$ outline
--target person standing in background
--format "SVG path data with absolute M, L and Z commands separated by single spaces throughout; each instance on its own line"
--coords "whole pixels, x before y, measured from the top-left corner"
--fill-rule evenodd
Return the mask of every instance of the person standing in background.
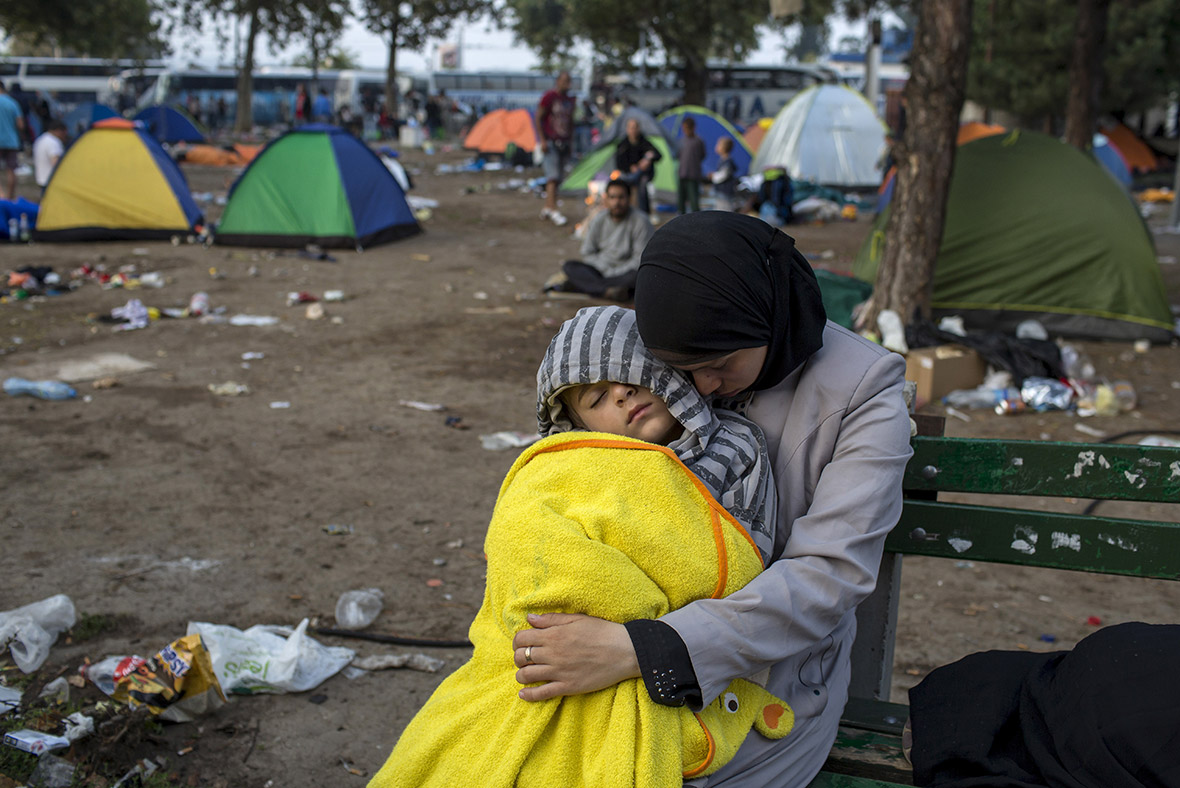
M 563 226 L 568 220 L 557 208 L 557 190 L 570 156 L 573 131 L 574 98 L 568 93 L 572 81 L 568 71 L 561 71 L 556 79 L 554 88 L 546 92 L 541 98 L 536 115 L 539 146 L 544 156 L 545 192 L 545 205 L 541 212 L 541 218 L 551 220 L 556 226 Z
M 44 189 L 47 184 L 57 163 L 64 153 L 65 143 L 68 139 L 68 132 L 64 123 L 54 119 L 48 124 L 47 129 L 35 141 L 33 147 L 34 171 L 36 184 Z
M 685 117 L 681 123 L 682 136 L 679 142 L 678 155 L 679 165 L 678 176 L 678 200 L 677 207 L 680 214 L 700 211 L 700 184 L 702 177 L 702 163 L 706 154 L 703 140 L 695 134 L 695 120 L 691 117 Z
M 9 95 L 2 81 L 0 81 L 0 169 L 6 172 L 4 186 L 0 188 L 0 199 L 11 200 L 15 199 L 16 181 L 16 168 L 18 164 L 18 153 L 22 146 L 22 137 L 25 130 L 25 124 L 20 105 Z

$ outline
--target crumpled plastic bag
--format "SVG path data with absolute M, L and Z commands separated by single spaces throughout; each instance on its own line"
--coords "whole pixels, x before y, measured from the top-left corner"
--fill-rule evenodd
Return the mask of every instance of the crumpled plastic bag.
M 7 646 L 17 667 L 26 674 L 37 670 L 47 659 L 50 647 L 60 633 L 73 626 L 76 619 L 75 607 L 69 597 L 62 593 L 19 608 L 0 613 L 0 648 Z
M 247 694 L 301 692 L 314 688 L 349 664 L 355 656 L 353 649 L 324 646 L 307 635 L 308 619 L 303 619 L 293 631 L 289 626 L 256 625 L 244 631 L 230 626 L 199 622 L 189 622 L 187 633 L 200 635 L 212 659 L 214 671 L 225 694 Z

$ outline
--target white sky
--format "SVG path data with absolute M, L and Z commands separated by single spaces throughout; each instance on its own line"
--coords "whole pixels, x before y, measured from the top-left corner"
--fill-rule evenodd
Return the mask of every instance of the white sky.
M 481 21 L 464 26 L 462 33 L 462 68 L 468 70 L 527 70 L 538 65 L 539 59 L 527 48 L 515 46 L 511 32 L 494 29 L 490 22 Z M 168 60 L 175 66 L 187 66 L 191 63 L 207 68 L 233 63 L 232 34 L 229 43 L 222 49 L 214 32 L 208 31 L 194 39 L 191 33 L 177 35 L 172 42 L 173 54 Z M 361 66 L 367 69 L 384 69 L 388 58 L 387 44 L 351 19 L 340 45 L 357 57 Z M 398 71 L 427 71 L 436 60 L 435 54 L 439 41 L 431 41 L 422 53 L 402 49 L 397 52 Z M 781 63 L 784 59 L 781 35 L 768 33 L 763 35 L 760 47 L 747 61 L 753 63 Z M 255 58 L 260 65 L 288 64 L 303 51 L 298 47 L 290 48 L 275 55 L 271 54 L 264 41 L 260 41 Z M 833 43 L 846 35 L 863 36 L 865 23 L 848 23 L 839 18 L 831 21 Z M 458 42 L 460 33 L 454 29 L 447 41 Z

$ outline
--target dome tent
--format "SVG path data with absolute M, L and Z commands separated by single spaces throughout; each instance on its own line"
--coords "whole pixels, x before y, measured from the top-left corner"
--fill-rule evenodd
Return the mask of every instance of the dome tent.
M 531 111 L 527 109 L 518 109 L 510 110 L 501 108 L 493 110 L 479 119 L 464 138 L 463 147 L 482 153 L 504 154 L 509 144 L 515 144 L 518 149 L 531 153 L 537 145 L 537 138 L 534 120 Z
M 675 153 L 677 149 L 674 138 L 669 137 L 662 127 L 651 114 L 640 108 L 632 106 L 623 111 L 604 133 L 598 144 L 588 152 L 559 186 L 561 192 L 584 192 L 591 181 L 598 179 L 605 180 L 614 169 L 615 155 L 619 142 L 625 138 L 627 122 L 634 118 L 639 124 L 641 133 L 660 153 L 662 158 L 656 162 L 652 183 L 658 192 L 673 195 L 677 193 L 678 169 Z
M 311 123 L 288 132 L 267 145 L 234 183 L 213 240 L 220 245 L 297 247 L 313 244 L 325 247 L 362 249 L 421 232 L 400 185 L 374 152 L 356 137 L 337 127 Z
M 154 105 L 145 108 L 135 115 L 134 119 L 143 123 L 151 134 L 161 143 L 172 143 L 181 142 L 204 143 L 206 136 L 192 118 L 177 108 L 163 105 Z
M 706 174 L 716 171 L 720 158 L 715 149 L 718 140 L 728 135 L 734 142 L 730 155 L 736 167 L 736 175 L 740 177 L 748 174 L 753 155 L 743 134 L 731 124 L 719 115 L 703 107 L 692 105 L 682 105 L 669 110 L 661 114 L 658 119 L 666 134 L 678 142 L 683 137 L 682 124 L 684 119 L 690 117 L 695 121 L 695 134 L 703 140 L 706 154 L 702 162 L 702 172 Z
M 821 83 L 801 91 L 779 112 L 758 148 L 750 169 L 756 173 L 772 167 L 784 167 L 793 179 L 815 182 L 822 185 L 849 188 L 877 187 L 881 180 L 881 163 L 885 147 L 885 127 L 863 96 L 851 88 Z
M 203 219 L 180 169 L 157 142 L 138 124 L 118 117 L 97 122 L 69 146 L 58 163 L 45 189 L 34 237 L 37 241 L 73 241 L 167 239 L 173 236 L 194 233 Z
M 932 306 L 936 315 L 961 314 L 968 328 L 1012 331 L 1024 319 L 1038 319 L 1052 334 L 1089 339 L 1147 339 L 1166 342 L 1173 337 L 1173 322 L 1151 237 L 1134 206 L 1117 182 L 1089 155 L 1047 135 L 1022 131 L 978 139 L 958 147 L 951 179 L 942 240 L 934 271 Z M 856 277 L 874 282 L 884 246 L 884 233 L 890 210 L 881 211 L 853 266 Z

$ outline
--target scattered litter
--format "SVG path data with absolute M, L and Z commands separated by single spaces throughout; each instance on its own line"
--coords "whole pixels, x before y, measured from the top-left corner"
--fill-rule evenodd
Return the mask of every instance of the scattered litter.
M 1043 642 L 1050 643 L 1055 643 L 1057 640 L 1057 636 L 1048 633 L 1044 633 L 1039 636 L 1039 640 Z
M 1023 321 L 1016 326 L 1015 333 L 1016 337 L 1022 339 L 1029 339 L 1045 341 L 1049 339 L 1049 335 L 1043 324 L 1034 319 L 1028 319 Z
M 972 422 L 972 417 L 952 407 L 947 406 L 946 411 L 947 415 L 965 422 Z
M 26 674 L 37 670 L 48 656 L 49 649 L 59 634 L 73 626 L 76 619 L 75 607 L 69 597 L 62 593 L 34 603 L 0 613 L 0 644 L 7 644 L 13 659 L 19 669 Z
M 1148 446 L 1171 447 L 1180 448 L 1180 439 L 1167 437 L 1156 435 L 1149 435 L 1139 440 L 1138 445 Z
M 340 763 L 347 772 L 355 776 L 364 776 L 365 772 L 356 768 L 349 762 L 340 757 Z
M 958 336 L 966 336 L 966 332 L 963 317 L 957 316 L 948 316 L 941 319 L 938 325 L 939 330 L 945 332 L 954 334 Z
M 40 755 L 55 749 L 67 748 L 72 743 L 63 736 L 58 736 L 27 729 L 6 732 L 3 740 L 4 744 L 35 755 Z
M 55 361 L 29 365 L 21 368 L 25 377 L 37 379 L 55 379 L 73 383 L 109 376 L 128 375 L 154 369 L 155 365 L 137 360 L 123 353 L 97 353 L 85 359 L 69 361 Z
M 450 428 L 461 430 L 466 430 L 470 428 L 469 425 L 465 424 L 460 416 L 450 416 L 445 419 L 444 425 Z
M 1038 600 L 1045 603 L 1049 603 L 1053 601 L 1051 596 L 1046 595 L 1039 595 Z
M 273 401 L 268 405 L 272 409 L 288 409 L 291 407 L 291 403 L 288 401 Z
M 165 284 L 164 276 L 159 272 L 146 272 L 139 277 L 139 283 L 141 286 L 155 288 L 162 288 Z
M 232 381 L 215 384 L 208 384 L 207 389 L 217 396 L 222 396 L 233 397 L 251 394 L 250 388 L 245 384 Z
M 238 314 L 229 318 L 230 325 L 237 326 L 255 326 L 260 327 L 276 325 L 279 321 L 278 317 L 242 314 Z
M 287 295 L 287 305 L 292 306 L 304 303 L 313 303 L 319 300 L 313 293 L 305 291 L 300 292 L 289 292 Z
M 1089 616 L 1086 621 L 1087 625 L 1092 626 L 1102 626 L 1102 619 L 1097 616 Z
M 526 447 L 539 440 L 541 435 L 533 433 L 527 433 L 516 431 L 501 431 L 494 433 L 480 436 L 482 447 L 488 450 L 500 450 L 510 448 L 521 448 Z
M 176 722 L 187 722 L 220 708 L 227 701 L 212 667 L 210 654 L 200 636 L 189 634 L 170 643 L 149 659 L 136 656 L 110 657 L 85 669 L 87 677 L 114 700 L 135 707 L 143 706 L 161 719 Z
M 0 685 L 0 716 L 19 708 L 22 695 L 22 692 L 18 689 L 11 687 Z
M 433 403 L 421 401 L 409 400 L 400 400 L 398 404 L 422 411 L 435 412 L 446 410 L 446 405 L 439 403 Z
M 1150 352 L 1151 345 L 1150 341 L 1146 339 L 1138 339 L 1133 344 L 1133 348 L 1136 353 L 1143 354 Z
M 1104 438 L 1107 433 L 1079 422 L 1074 424 L 1074 428 L 1078 431 L 1090 436 L 1098 438 Z
M 308 305 L 305 311 L 305 318 L 309 320 L 318 320 L 324 318 L 326 313 L 323 304 L 317 302 L 308 304 Z
M 138 299 L 131 299 L 122 306 L 113 308 L 110 313 L 112 318 L 124 321 L 113 327 L 114 331 L 134 330 L 146 328 L 150 323 L 149 309 Z
M 440 587 L 444 585 L 444 580 L 437 578 L 431 578 L 426 581 L 427 586 L 432 588 L 436 588 Z
M 51 754 L 47 753 L 40 756 L 34 769 L 28 780 L 28 784 L 40 788 L 70 788 L 78 783 L 75 781 L 76 765 L 70 761 Z
M 142 247 L 132 248 L 131 254 L 135 256 L 146 256 L 150 254 L 150 250 Z
M 85 738 L 95 732 L 95 725 L 93 717 L 88 716 L 80 712 L 76 712 L 67 716 L 64 721 L 66 726 L 65 736 L 69 741 L 74 742 Z
M 446 547 L 450 549 L 461 549 L 464 545 L 464 540 L 461 538 L 459 538 L 446 543 Z
M 377 617 L 383 608 L 384 593 L 377 588 L 368 588 L 344 592 L 339 598 L 335 608 L 335 617 L 338 628 L 353 630 L 362 629 L 370 625 Z
M 465 314 L 478 315 L 485 315 L 500 314 L 507 315 L 514 314 L 514 310 L 510 307 L 506 306 L 501 306 L 497 307 L 469 307 L 464 310 Z
M 93 381 L 91 385 L 94 390 L 104 390 L 114 388 L 120 386 L 121 382 L 116 377 L 104 377 Z
M 324 302 L 341 302 L 345 300 L 345 293 L 341 290 L 325 290 L 323 297 Z
M 304 618 L 295 629 L 280 626 L 256 625 L 244 631 L 233 627 L 199 622 L 189 622 L 188 633 L 200 635 L 212 658 L 214 671 L 224 692 L 236 694 L 300 692 L 312 689 L 339 671 L 355 657 L 355 651 L 344 647 L 325 647 L 307 635 L 308 619 Z
M 252 351 L 242 353 L 241 357 L 243 361 L 257 360 L 265 358 L 265 354 L 262 352 L 256 352 Z
M 207 293 L 203 291 L 198 291 L 191 297 L 187 312 L 188 317 L 199 317 L 208 314 L 210 310 L 209 297 Z
M 43 686 L 37 697 L 38 700 L 46 700 L 51 703 L 56 704 L 68 702 L 70 694 L 70 686 L 64 677 L 59 677 Z
M 421 262 L 431 262 L 431 255 L 423 253 L 414 253 L 410 256 L 413 260 Z
M 76 397 L 76 390 L 66 382 L 55 380 L 47 380 L 35 381 L 17 377 L 11 377 L 4 380 L 3 387 L 4 392 L 11 396 L 30 396 L 45 400 L 61 400 L 72 399 Z
M 476 300 L 488 300 L 490 296 L 487 292 L 477 291 L 472 294 L 472 297 Z
M 351 524 L 344 524 L 334 523 L 323 526 L 321 530 L 330 535 L 350 535 L 354 533 L 354 526 Z
M 145 758 L 125 774 L 118 782 L 111 786 L 111 788 L 129 788 L 143 784 L 142 778 L 149 776 L 159 770 L 160 766 L 151 760 Z
M 381 670 L 399 668 L 408 668 L 425 672 L 435 673 L 445 665 L 445 660 L 420 653 L 412 654 L 389 654 L 373 655 L 354 659 L 351 666 L 366 671 Z

